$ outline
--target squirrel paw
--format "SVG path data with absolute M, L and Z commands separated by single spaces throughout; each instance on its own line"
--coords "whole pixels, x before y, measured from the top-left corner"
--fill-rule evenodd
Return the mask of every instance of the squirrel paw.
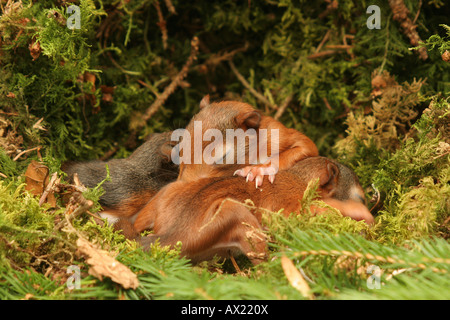
M 253 166 L 247 166 L 241 169 L 235 170 L 234 174 L 242 177 L 246 177 L 246 181 L 255 181 L 256 188 L 260 187 L 262 184 L 264 176 L 267 175 L 270 183 L 274 183 L 275 175 L 278 170 L 274 166 L 260 165 Z

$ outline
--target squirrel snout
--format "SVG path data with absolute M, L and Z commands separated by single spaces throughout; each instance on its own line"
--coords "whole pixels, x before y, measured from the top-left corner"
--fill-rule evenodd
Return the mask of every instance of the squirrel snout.
M 364 220 L 367 224 L 371 225 L 375 222 L 374 218 L 367 208 L 364 204 L 357 201 L 352 200 L 348 200 L 342 201 L 331 198 L 322 200 L 327 204 L 339 210 L 343 216 L 351 218 L 355 220 L 360 221 Z

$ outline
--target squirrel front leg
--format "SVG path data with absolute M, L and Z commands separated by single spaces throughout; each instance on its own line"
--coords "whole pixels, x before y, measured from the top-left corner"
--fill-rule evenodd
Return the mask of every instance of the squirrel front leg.
M 281 125 L 276 127 L 279 131 L 279 136 L 278 147 L 279 153 L 271 156 L 267 162 L 263 164 L 244 167 L 235 171 L 234 175 L 245 177 L 247 181 L 255 181 L 256 188 L 260 187 L 263 181 L 263 177 L 267 174 L 269 182 L 274 183 L 275 175 L 279 170 L 284 170 L 290 168 L 296 163 L 306 158 L 318 156 L 318 149 L 312 140 L 300 132 L 294 129 L 289 129 Z M 268 149 L 270 144 L 267 140 Z

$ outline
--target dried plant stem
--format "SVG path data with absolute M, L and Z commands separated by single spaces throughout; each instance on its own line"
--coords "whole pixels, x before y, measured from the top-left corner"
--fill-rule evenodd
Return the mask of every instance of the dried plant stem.
M 44 191 L 39 201 L 39 206 L 43 206 L 42 205 L 45 201 L 48 195 L 52 189 L 55 184 L 57 180 L 57 172 L 53 173 L 50 181 Z
M 323 57 L 333 55 L 339 52 L 340 51 L 332 50 L 326 50 L 312 54 L 306 57 L 309 59 L 314 59 Z
M 318 46 L 315 51 L 315 53 L 318 53 L 320 51 L 323 46 L 327 41 L 328 40 L 331 33 L 331 29 L 329 29 L 326 33 L 325 35 Z
M 159 21 L 157 24 L 161 31 L 162 35 L 163 48 L 166 49 L 167 49 L 167 44 L 168 34 L 166 26 L 166 22 L 162 13 L 162 11 L 160 7 L 159 1 L 155 1 L 154 4 L 154 5 L 156 9 Z
M 92 200 L 86 200 L 80 192 L 74 192 L 74 193 L 69 202 L 64 213 L 65 219 L 55 226 L 55 230 L 59 230 L 65 226 L 69 226 L 69 228 L 73 228 L 69 222 L 84 213 L 91 208 L 94 204 Z
M 240 82 L 241 82 L 243 86 L 249 90 L 252 95 L 264 104 L 269 106 L 273 109 L 274 109 L 278 108 L 270 102 L 266 97 L 261 94 L 250 85 L 247 81 L 239 72 L 231 59 L 228 63 L 232 71 Z
M 274 114 L 274 119 L 278 120 L 283 114 L 285 111 L 287 107 L 292 100 L 293 98 L 293 94 L 291 93 L 284 101 L 280 106 L 277 111 L 275 115 Z
M 144 122 L 147 122 L 158 110 L 162 106 L 169 96 L 173 93 L 183 80 L 186 76 L 193 62 L 197 59 L 199 38 L 194 37 L 191 42 L 191 52 L 185 64 L 169 85 L 164 89 L 163 93 L 159 95 L 159 96 L 146 111 L 143 117 Z
M 41 149 L 43 147 L 39 146 L 37 147 L 26 150 L 23 151 L 16 155 L 16 157 L 14 157 L 13 161 L 17 161 L 23 154 L 28 153 L 32 151 Z
M 243 47 L 222 53 L 211 54 L 211 55 L 203 64 L 197 65 L 195 69 L 202 70 L 206 68 L 213 68 L 219 64 L 224 61 L 230 61 L 237 53 L 244 52 L 248 49 L 249 45 L 247 41 Z
M 172 3 L 171 0 L 164 0 L 167 7 L 170 13 L 175 14 L 177 14 L 175 8 Z

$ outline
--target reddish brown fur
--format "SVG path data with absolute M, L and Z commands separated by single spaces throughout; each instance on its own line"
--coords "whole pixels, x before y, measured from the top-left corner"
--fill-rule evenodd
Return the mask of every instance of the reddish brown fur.
M 241 176 L 246 177 L 251 181 L 255 179 L 259 179 L 258 184 L 262 183 L 262 176 L 269 174 L 264 170 L 270 166 L 283 170 L 289 168 L 302 159 L 309 157 L 318 156 L 318 151 L 316 146 L 307 136 L 296 130 L 285 127 L 282 123 L 269 116 L 262 115 L 260 111 L 256 110 L 248 104 L 242 102 L 232 101 L 226 101 L 210 103 L 207 95 L 200 104 L 201 111 L 195 115 L 189 124 L 186 128 L 190 133 L 191 137 L 191 159 L 194 159 L 194 121 L 201 121 L 203 133 L 209 129 L 219 129 L 225 138 L 226 129 L 243 129 L 241 130 L 255 129 L 258 134 L 260 129 L 267 129 L 267 152 L 268 156 L 276 156 L 270 154 L 271 148 L 271 129 L 279 129 L 278 162 L 270 163 L 266 162 L 255 165 L 249 165 L 248 159 L 248 142 L 246 150 L 246 164 L 218 164 L 210 165 L 203 162 L 201 164 L 187 163 L 180 164 L 180 170 L 179 179 L 186 181 L 190 181 L 206 177 L 230 176 L 236 173 Z M 208 141 L 203 141 L 202 146 L 202 152 L 211 143 Z M 258 160 L 266 161 L 263 158 Z M 273 174 L 270 180 L 273 181 Z M 235 155 L 237 151 L 235 145 Z
M 132 195 L 118 204 L 112 207 L 104 207 L 103 212 L 115 217 L 119 218 L 123 218 L 130 219 L 142 208 L 147 204 L 149 200 L 157 193 L 157 190 L 143 190 L 140 192 Z
M 373 218 L 361 200 L 365 196 L 354 173 L 349 169 L 329 159 L 321 157 L 304 159 L 288 170 L 279 172 L 277 180 L 272 184 L 265 181 L 261 189 L 256 189 L 253 185 L 242 183 L 239 177 L 226 177 L 204 178 L 193 181 L 176 181 L 166 186 L 140 211 L 134 225 L 136 231 L 140 232 L 146 229 L 153 229 L 154 235 L 144 240 L 144 245 L 160 237 L 160 245 L 175 245 L 178 241 L 182 241 L 182 253 L 195 261 L 211 258 L 214 254 L 226 256 L 240 251 L 250 257 L 254 263 L 258 262 L 252 254 L 265 255 L 265 240 L 256 233 L 261 229 L 261 219 L 243 205 L 235 202 L 242 202 L 250 198 L 257 207 L 277 211 L 283 208 L 285 213 L 300 212 L 300 200 L 310 179 L 319 178 L 319 191 L 325 202 L 339 209 L 343 215 L 358 220 L 364 220 L 369 224 L 373 223 Z M 248 240 L 249 231 L 255 235 L 252 242 Z

